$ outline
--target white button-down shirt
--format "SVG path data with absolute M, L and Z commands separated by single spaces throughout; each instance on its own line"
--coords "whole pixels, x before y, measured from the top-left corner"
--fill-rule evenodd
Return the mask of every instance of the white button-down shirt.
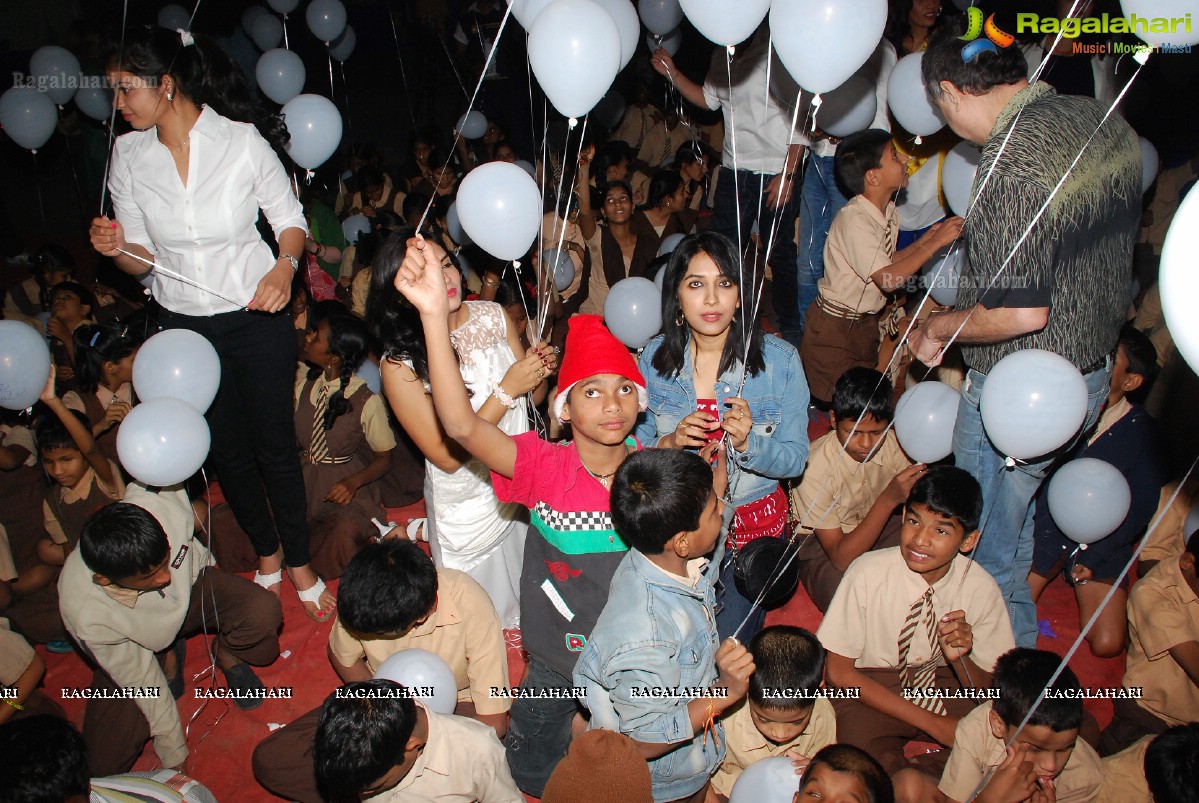
M 276 256 L 254 227 L 261 207 L 277 238 L 289 227 L 308 231 L 303 212 L 280 161 L 252 124 L 231 121 L 205 106 L 191 131 L 187 185 L 183 185 L 169 149 L 158 140 L 155 129 L 130 132 L 117 139 L 110 170 L 109 186 L 117 219 L 123 226 L 127 241 L 145 247 L 160 265 L 240 303 L 236 304 L 157 271 L 153 275 L 152 294 L 167 309 L 181 314 L 203 316 L 237 310 L 250 302 L 261 279 L 274 267 Z

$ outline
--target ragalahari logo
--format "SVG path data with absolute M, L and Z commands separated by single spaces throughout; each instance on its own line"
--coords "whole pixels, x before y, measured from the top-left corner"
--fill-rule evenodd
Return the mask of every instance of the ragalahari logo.
M 999 48 L 1006 48 L 1015 42 L 1015 37 L 1000 29 L 994 22 L 994 13 L 986 18 L 984 23 L 984 17 L 982 9 L 972 6 L 967 10 L 968 20 L 968 31 L 960 39 L 968 43 L 962 48 L 962 55 L 964 62 L 969 63 L 985 52 L 997 54 Z M 978 38 L 985 33 L 986 38 Z

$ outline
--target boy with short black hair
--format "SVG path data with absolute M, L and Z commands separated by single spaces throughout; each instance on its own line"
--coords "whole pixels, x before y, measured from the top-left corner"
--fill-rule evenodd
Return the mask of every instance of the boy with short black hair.
M 940 699 L 936 691 L 988 687 L 995 660 L 1015 645 L 1010 624 L 998 587 L 988 573 L 963 556 L 976 545 L 982 501 L 979 485 L 968 473 L 955 467 L 934 466 L 913 486 L 905 505 L 901 546 L 865 554 L 851 564 L 817 633 L 828 654 L 827 681 L 840 689 L 860 689 L 860 699 L 835 699 L 838 741 L 854 745 L 873 755 L 891 774 L 906 765 L 904 746 L 912 739 L 922 738 L 952 746 L 957 722 L 975 706 L 973 699 Z
M 894 413 L 892 389 L 881 373 L 870 368 L 858 367 L 847 370 L 837 381 L 830 418 L 832 429 L 813 444 L 802 480 L 791 492 L 791 503 L 807 536 L 798 550 L 799 574 L 807 593 L 819 610 L 825 612 L 849 564 L 867 551 L 897 546 L 901 529 L 895 510 L 905 502 L 912 486 L 926 471 L 924 464 L 913 465 L 900 446 L 891 425 Z
M 1155 738 L 1145 751 L 1144 772 L 1152 799 L 1158 803 L 1199 803 L 1199 789 L 1194 782 L 1199 772 L 1199 724 L 1193 723 L 1187 725 L 1172 727 Z
M 366 547 L 351 559 L 340 579 L 337 598 L 337 614 L 328 642 L 328 658 L 343 683 L 369 681 L 389 657 L 408 648 L 424 649 L 442 658 L 454 673 L 458 688 L 457 715 L 473 718 L 493 728 L 501 738 L 506 730 L 510 698 L 491 691 L 509 687 L 508 663 L 500 620 L 486 591 L 470 576 L 454 569 L 437 569 L 432 561 L 414 542 L 390 540 Z M 312 767 L 313 746 L 321 710 L 318 706 L 260 742 L 253 754 L 253 770 L 260 783 L 280 797 L 305 803 L 321 801 Z
M 448 298 L 442 264 L 446 252 L 436 243 L 413 239 L 395 278 L 395 287 L 419 310 L 425 335 L 432 394 L 438 417 L 447 435 L 491 469 L 494 489 L 501 502 L 516 502 L 530 508 L 531 524 L 526 542 L 520 592 L 523 645 L 530 659 L 522 690 L 570 689 L 572 669 L 608 599 L 610 581 L 628 546 L 612 527 L 609 489 L 612 478 L 627 456 L 641 447 L 631 435 L 638 415 L 648 404 L 645 381 L 628 351 L 604 326 L 599 316 L 577 315 L 571 318 L 552 411 L 561 422 L 571 424 L 574 439 L 571 443 L 551 444 L 532 432 L 513 437 L 474 413 L 448 332 Z M 526 699 L 514 700 L 505 742 L 514 779 L 524 792 L 538 797 L 556 763 L 565 755 L 578 706 L 573 699 Z M 543 371 L 553 373 L 557 357 L 543 349 Z
M 905 770 L 895 776 L 896 800 L 902 803 L 962 803 L 971 800 L 981 803 L 1054 800 L 1060 803 L 1076 803 L 1095 799 L 1103 776 L 1101 763 L 1093 748 L 1078 736 L 1084 713 L 1079 680 L 1068 666 L 1049 684 L 1061 664 L 1061 657 L 1046 651 L 1015 647 L 997 660 L 991 683 L 995 698 L 977 707 L 959 722 L 952 749 L 940 782 L 914 769 Z
M 727 745 L 726 755 L 713 779 L 713 788 L 720 799 L 726 801 L 742 771 L 755 762 L 772 756 L 787 755 L 800 768 L 823 747 L 836 741 L 836 715 L 828 698 L 817 695 L 822 686 L 825 666 L 825 651 L 813 633 L 801 628 L 785 625 L 774 625 L 759 631 L 748 646 L 756 668 L 749 682 L 747 699 L 733 707 L 722 717 Z
M 909 247 L 895 253 L 900 226 L 893 198 L 908 183 L 907 158 L 894 149 L 891 134 L 880 129 L 869 129 L 848 136 L 839 143 L 835 160 L 835 173 L 847 196 L 853 196 L 832 221 L 824 251 L 825 274 L 818 283 L 818 295 L 806 314 L 800 353 L 814 403 L 827 410 L 837 378 L 849 367 L 876 367 L 879 355 L 879 313 L 886 304 L 886 295 L 900 289 L 939 249 L 953 242 L 961 231 L 962 219 L 955 216 L 935 224 Z
M 432 713 L 406 695 L 404 687 L 393 681 L 380 679 L 349 683 L 328 697 L 321 708 L 314 749 L 315 776 L 321 799 L 329 801 L 477 801 L 481 803 L 525 803 L 511 778 L 502 747 L 491 728 L 467 718 Z
M 723 730 L 714 718 L 745 695 L 753 668 L 752 655 L 732 638 L 719 646 L 714 614 L 714 579 L 719 573 L 719 560 L 708 562 L 722 530 L 723 504 L 714 492 L 711 467 L 698 455 L 680 450 L 652 449 L 629 456 L 616 473 L 612 488 L 612 517 L 617 533 L 631 545 L 612 578 L 609 598 L 574 669 L 574 684 L 585 689 L 591 728 L 615 730 L 634 739 L 649 763 L 655 801 L 699 800 L 724 754 Z

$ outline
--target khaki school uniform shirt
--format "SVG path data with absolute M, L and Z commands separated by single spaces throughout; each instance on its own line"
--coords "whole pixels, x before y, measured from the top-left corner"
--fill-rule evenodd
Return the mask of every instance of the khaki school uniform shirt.
M 889 203 L 885 214 L 860 194 L 852 198 L 837 215 L 831 225 L 824 251 L 825 273 L 818 283 L 818 293 L 827 300 L 861 314 L 878 312 L 885 306 L 886 298 L 879 286 L 870 280 L 871 275 L 893 261 L 899 230 L 899 219 L 894 203 Z
M 3 524 L 0 524 L 0 582 L 8 582 L 16 579 L 18 575 L 12 555 L 6 529 Z
M 342 666 L 351 667 L 364 657 L 372 673 L 376 672 L 386 659 L 404 649 L 419 648 L 433 653 L 444 659 L 454 673 L 458 687 L 458 701 L 473 703 L 478 714 L 488 715 L 506 712 L 512 706 L 509 698 L 492 696 L 492 687 L 504 690 L 509 686 L 508 663 L 501 625 L 490 598 L 476 581 L 461 571 L 450 569 L 437 569 L 438 585 L 436 610 L 425 623 L 399 638 L 375 638 L 360 640 L 337 619 L 330 635 L 329 647 L 334 657 Z
M 816 634 L 826 650 L 855 660 L 856 668 L 898 668 L 898 635 L 912 604 L 930 588 L 922 577 L 908 568 L 901 557 L 900 546 L 865 553 L 851 563 Z M 999 588 L 986 570 L 959 554 L 954 557 L 946 575 L 934 585 L 934 612 L 939 617 L 956 610 L 963 610 L 973 632 L 973 648 L 969 656 L 979 667 L 991 672 L 998 657 L 1015 646 L 1009 618 Z M 932 649 L 926 638 L 913 638 L 908 659 L 909 666 L 918 666 L 929 662 Z
M 178 485 L 155 492 L 138 483 L 131 483 L 123 499 L 150 512 L 162 526 L 170 545 L 171 584 L 163 590 L 141 593 L 113 586 L 99 586 L 93 582 L 93 574 L 77 549 L 68 556 L 58 581 L 60 611 L 67 630 L 93 657 L 119 687 L 157 687 L 157 698 L 140 697 L 135 701 L 147 719 L 154 742 L 154 750 L 164 766 L 178 766 L 188 755 L 179 713 L 155 654 L 173 644 L 189 610 L 192 588 L 202 569 L 214 563 L 206 547 L 193 536 L 194 514 L 186 492 Z
M 1183 577 L 1176 557 L 1161 562 L 1132 587 L 1128 600 L 1129 640 L 1126 672 L 1122 683 L 1127 688 L 1142 687 L 1143 695 L 1136 703 L 1170 725 L 1180 725 L 1199 720 L 1199 689 L 1168 651 L 1173 647 L 1191 641 L 1199 641 L 1199 599 Z
M 1189 512 L 1194 503 L 1195 491 L 1199 489 L 1194 483 L 1190 483 L 1175 495 L 1178 483 L 1170 483 L 1162 489 L 1158 509 L 1151 522 L 1161 517 L 1156 527 L 1147 534 L 1145 545 L 1139 557 L 1139 561 L 1159 561 L 1180 556 L 1185 550 L 1186 539 L 1185 522 Z
M 525 799 L 512 780 L 503 747 L 492 728 L 472 719 L 434 713 L 426 710 L 429 731 L 426 743 L 414 766 L 398 785 L 368 799 L 366 803 L 523 803 Z
M 121 473 L 115 462 L 109 460 L 114 484 L 111 487 L 102 481 L 91 467 L 87 469 L 79 483 L 73 488 L 58 486 L 51 488 L 47 495 L 53 495 L 56 503 L 51 503 L 49 498 L 43 501 L 44 528 L 55 544 L 67 544 L 69 540 L 58 517 L 58 505 L 68 505 L 77 503 L 90 496 L 93 481 L 105 497 L 115 502 L 124 496 L 126 489 Z
M 817 698 L 807 727 L 795 738 L 785 743 L 776 744 L 767 740 L 753 723 L 749 703 L 745 700 L 735 706 L 732 713 L 721 717 L 727 748 L 725 756 L 712 780 L 712 786 L 720 794 L 729 796 L 735 783 L 745 769 L 752 764 L 765 758 L 783 755 L 791 751 L 810 758 L 819 750 L 836 741 L 836 715 L 828 698 Z
M 388 418 L 386 404 L 381 395 L 372 394 L 364 404 L 360 417 L 360 424 L 366 441 L 372 451 L 379 453 L 391 451 L 396 447 L 396 440 Z M 327 398 L 331 398 L 341 387 L 340 377 L 329 381 L 322 373 L 313 382 L 308 401 L 315 407 L 322 387 L 327 387 Z M 307 370 L 297 370 L 294 394 L 297 404 L 307 382 Z M 358 391 L 365 381 L 354 375 L 346 385 L 343 395 L 347 400 Z
M 859 463 L 845 452 L 834 431 L 823 436 L 813 444 L 801 483 L 791 493 L 792 508 L 801 516 L 801 525 L 805 530 L 822 529 L 840 529 L 846 532 L 851 531 L 859 525 L 883 490 L 898 473 L 913 464 L 900 447 L 892 429 L 888 432 L 868 462 Z
M 992 703 L 988 701 L 978 706 L 959 721 L 949 759 L 938 787 L 941 792 L 954 801 L 966 801 L 984 779 L 989 776 L 1005 758 L 1004 742 L 993 736 L 989 722 Z M 1077 803 L 1099 799 L 1097 795 L 1103 775 L 1101 762 L 1096 752 L 1083 739 L 1078 739 L 1067 763 L 1055 780 L 1057 803 Z
M 23 462 L 23 466 L 31 467 L 37 464 L 39 454 L 32 431 L 28 427 L 0 424 L 0 445 L 7 447 L 20 447 L 25 449 L 29 454 Z
M 6 618 L 0 617 L 0 684 L 11 687 L 16 683 L 29 667 L 35 656 L 34 650 L 22 636 L 11 631 L 9 622 Z
M 1102 758 L 1103 779 L 1096 800 L 1105 801 L 1133 803 L 1150 800 L 1150 793 L 1144 771 L 1144 760 L 1146 751 L 1155 736 L 1145 736 L 1121 752 Z

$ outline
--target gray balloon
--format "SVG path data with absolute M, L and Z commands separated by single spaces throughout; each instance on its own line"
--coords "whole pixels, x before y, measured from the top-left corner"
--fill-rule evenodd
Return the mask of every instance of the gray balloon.
M 1106 537 L 1119 528 L 1127 516 L 1131 501 L 1131 494 L 1127 480 L 1117 468 L 1102 460 L 1084 457 L 1070 461 L 1060 468 L 1050 480 L 1047 491 L 1047 503 L 1054 522 L 1063 533 L 1079 544 L 1091 544 Z
M 639 349 L 661 330 L 661 294 L 653 281 L 643 277 L 631 277 L 620 281 L 610 289 L 604 305 L 604 319 L 609 329 L 615 337 L 630 348 Z

